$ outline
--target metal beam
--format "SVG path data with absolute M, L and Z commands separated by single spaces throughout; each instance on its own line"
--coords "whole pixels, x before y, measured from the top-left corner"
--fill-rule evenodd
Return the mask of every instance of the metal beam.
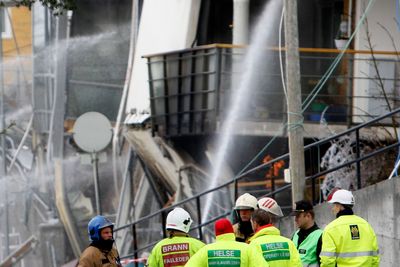
M 32 236 L 27 240 L 18 248 L 4 260 L 4 261 L 0 263 L 0 267 L 11 267 L 13 266 L 24 257 L 28 253 L 33 249 L 34 249 L 38 241 L 35 237 L 36 236 Z

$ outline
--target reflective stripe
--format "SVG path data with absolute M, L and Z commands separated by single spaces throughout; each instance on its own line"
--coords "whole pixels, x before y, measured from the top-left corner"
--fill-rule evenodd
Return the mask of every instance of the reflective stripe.
M 321 252 L 320 254 L 320 258 L 321 256 L 332 257 L 337 257 L 337 253 L 333 252 Z
M 354 252 L 342 253 L 326 252 L 322 252 L 321 251 L 320 256 L 332 257 L 345 258 L 357 257 L 368 256 L 377 256 L 379 252 L 380 251 L 365 251 L 361 252 Z
M 367 256 L 377 256 L 378 254 L 378 252 L 376 251 L 366 251 L 362 252 L 355 252 L 343 253 L 339 253 L 337 257 L 344 258 L 356 257 Z

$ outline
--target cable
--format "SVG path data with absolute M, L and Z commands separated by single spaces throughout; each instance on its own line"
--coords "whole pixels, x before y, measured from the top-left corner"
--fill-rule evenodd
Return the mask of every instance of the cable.
M 400 0 L 396 0 L 396 22 L 399 32 L 400 30 Z
M 112 145 L 112 165 L 114 188 L 115 195 L 119 195 L 118 184 L 118 176 L 119 174 L 118 169 L 117 158 L 120 130 L 120 128 L 124 110 L 126 105 L 132 72 L 137 38 L 137 26 L 138 22 L 137 21 L 139 14 L 138 5 L 138 1 L 132 1 L 131 20 L 130 36 L 129 51 L 126 74 L 120 103 L 116 120 L 115 126 L 113 130 Z
M 281 16 L 279 27 L 278 42 L 279 57 L 281 76 L 282 85 L 286 100 L 287 102 L 287 92 L 284 73 L 282 55 L 282 35 L 283 21 L 285 12 L 285 8 L 283 5 Z M 278 136 L 278 133 L 284 130 L 288 125 L 288 123 L 283 123 L 280 128 L 277 134 L 273 136 L 273 137 L 252 159 L 235 177 L 240 176 L 259 156 L 263 154 L 266 149 L 273 143 Z M 301 127 L 303 124 L 304 119 L 302 115 L 301 114 L 301 118 L 300 123 L 292 124 L 292 126 L 288 127 L 289 131 L 297 127 Z
M 279 51 L 279 56 L 281 75 L 282 84 L 283 90 L 287 101 L 287 91 L 285 81 L 283 66 L 282 55 L 282 40 L 281 42 L 282 36 L 282 32 L 283 20 L 285 11 L 285 7 L 283 5 L 282 11 L 280 23 L 279 28 L 278 43 L 279 43 L 278 47 Z
M 235 175 L 234 179 L 235 179 L 245 172 L 250 165 L 261 155 L 263 154 L 263 153 L 275 140 L 277 138 L 280 131 L 283 131 L 287 124 L 285 122 L 280 128 L 277 134 L 275 134 L 271 140 L 257 153 L 257 155 L 252 158 L 250 162 Z
M 341 53 L 337 56 L 332 64 L 324 75 L 322 80 L 319 81 L 312 91 L 308 96 L 303 104 L 302 112 L 304 112 L 319 93 L 326 81 L 332 73 L 343 56 L 345 51 L 348 47 L 364 21 L 368 12 L 374 1 L 375 0 L 370 0 L 363 14 L 354 31 L 345 46 Z M 239 171 L 239 173 L 235 175 L 235 179 L 247 170 L 247 169 L 277 138 L 279 131 L 249 162 L 246 166 Z M 303 118 L 302 114 L 297 114 L 302 117 L 299 123 L 295 123 L 289 126 L 287 122 L 283 124 L 279 129 L 282 130 L 288 127 L 288 131 L 293 130 L 294 128 L 303 126 L 303 122 L 304 118 Z M 281 78 L 283 75 L 281 72 Z M 283 80 L 282 80 L 284 85 L 284 78 Z M 280 71 L 282 72 L 283 67 Z
M 355 35 L 359 30 L 366 17 L 367 14 L 374 1 L 375 0 L 370 0 L 354 31 L 347 42 L 345 46 L 341 51 L 341 53 L 337 56 L 332 64 L 324 75 L 323 77 L 314 88 L 310 94 L 308 96 L 304 102 L 302 112 L 304 112 L 309 106 L 318 94 L 322 89 L 329 77 L 330 77 L 340 61 L 348 48 Z

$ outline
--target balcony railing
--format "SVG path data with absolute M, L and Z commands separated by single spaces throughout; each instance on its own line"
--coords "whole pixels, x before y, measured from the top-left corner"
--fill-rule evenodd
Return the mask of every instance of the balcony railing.
M 149 80 L 153 130 L 162 136 L 171 136 L 209 134 L 215 132 L 219 121 L 223 121 L 231 96 L 246 66 L 242 65 L 245 48 L 234 47 L 230 45 L 208 45 L 184 50 L 145 56 L 148 60 Z M 348 51 L 311 104 L 303 114 L 306 122 L 319 122 L 322 116 L 328 123 L 337 123 L 349 125 L 355 122 L 362 122 L 367 118 L 379 116 L 399 106 L 399 82 L 397 57 L 384 52 L 376 52 L 376 65 L 364 51 Z M 265 62 L 255 77 L 257 86 L 248 90 L 252 97 L 241 113 L 240 120 L 256 122 L 281 121 L 286 115 L 286 102 L 282 87 L 279 54 L 278 49 L 266 49 L 259 52 Z M 305 100 L 337 56 L 340 51 L 333 49 L 300 49 L 302 99 Z M 382 86 L 386 94 L 385 99 Z

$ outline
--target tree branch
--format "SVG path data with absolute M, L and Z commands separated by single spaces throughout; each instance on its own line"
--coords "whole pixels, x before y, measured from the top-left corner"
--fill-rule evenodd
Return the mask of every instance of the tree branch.
M 375 69 L 376 73 L 377 82 L 381 90 L 390 113 L 392 110 L 384 85 L 378 66 L 373 47 L 371 40 L 371 36 L 369 30 L 369 28 L 368 19 L 365 19 L 366 29 L 366 39 L 368 43 L 368 46 L 371 53 L 372 62 Z M 398 140 L 398 136 L 396 126 L 396 121 L 393 115 L 392 118 L 392 123 L 395 135 L 396 140 Z

